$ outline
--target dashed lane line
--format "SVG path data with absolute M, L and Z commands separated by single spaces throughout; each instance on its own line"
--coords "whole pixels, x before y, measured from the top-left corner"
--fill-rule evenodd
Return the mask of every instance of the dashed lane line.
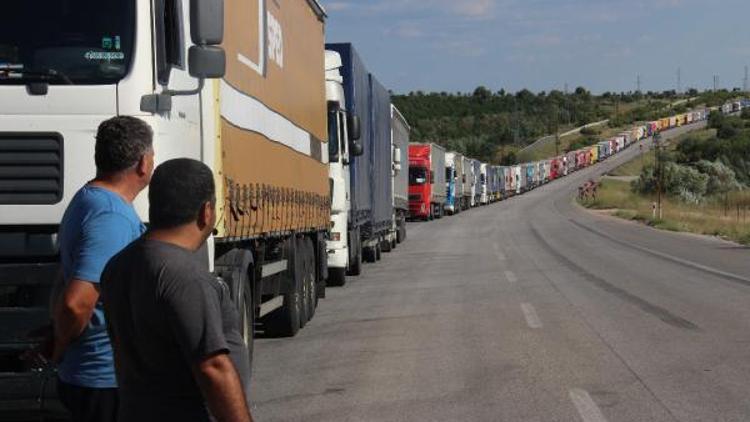
M 513 284 L 517 283 L 518 279 L 514 272 L 510 271 L 505 271 L 505 276 L 509 283 Z
M 543 327 L 542 323 L 535 309 L 531 304 L 527 303 L 523 303 L 521 306 L 524 315 L 528 326 L 533 329 L 538 329 Z
M 584 422 L 606 422 L 607 420 L 588 392 L 582 389 L 574 388 L 569 391 L 569 396 L 581 417 Z

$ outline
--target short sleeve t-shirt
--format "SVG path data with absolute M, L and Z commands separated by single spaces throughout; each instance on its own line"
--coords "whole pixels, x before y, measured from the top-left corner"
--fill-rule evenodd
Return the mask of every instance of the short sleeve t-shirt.
M 141 235 L 145 229 L 132 205 L 116 193 L 100 187 L 88 185 L 78 191 L 67 208 L 59 229 L 59 245 L 64 284 L 77 279 L 98 285 L 102 271 L 109 259 Z M 107 335 L 101 298 L 96 305 L 90 321 L 81 336 L 74 341 L 66 351 L 58 368 L 58 374 L 61 380 L 69 384 L 91 388 L 113 388 L 117 386 L 113 363 L 112 349 Z
M 154 421 L 171 420 L 210 421 L 202 395 L 192 373 L 191 366 L 216 353 L 228 353 L 236 368 L 246 392 L 248 391 L 250 366 L 248 353 L 240 333 L 239 314 L 224 283 L 206 271 L 199 256 L 195 253 L 171 244 L 142 238 L 117 255 L 107 266 L 102 277 L 102 285 L 108 328 L 114 347 L 115 363 L 119 384 L 120 420 Z

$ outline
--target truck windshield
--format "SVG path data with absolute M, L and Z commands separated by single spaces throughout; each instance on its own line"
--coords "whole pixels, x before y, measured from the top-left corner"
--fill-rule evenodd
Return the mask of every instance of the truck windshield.
M 340 141 L 339 137 L 338 118 L 338 112 L 334 109 L 329 109 L 328 116 L 328 127 L 329 137 L 328 141 L 329 157 L 331 161 L 338 161 L 339 153 L 339 145 Z
M 26 84 L 30 82 L 46 82 L 52 84 L 112 84 L 120 80 L 127 74 L 133 51 L 136 6 L 134 0 L 50 0 L 46 1 L 27 0 L 3 2 L 3 11 L 0 15 L 0 84 Z
M 427 169 L 420 167 L 409 167 L 409 181 L 410 185 L 423 185 L 427 183 Z

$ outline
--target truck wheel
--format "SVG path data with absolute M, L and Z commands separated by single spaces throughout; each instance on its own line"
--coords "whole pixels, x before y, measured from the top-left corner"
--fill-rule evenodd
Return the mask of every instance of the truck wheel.
M 377 262 L 381 260 L 382 256 L 382 249 L 381 244 L 382 246 L 382 241 L 379 241 L 375 247 L 374 248 L 374 261 L 372 262 Z
M 385 239 L 381 242 L 382 248 L 381 246 L 382 251 L 387 253 L 392 251 L 392 244 L 390 240 Z
M 363 261 L 368 263 L 372 263 L 376 262 L 376 258 L 375 256 L 376 254 L 375 247 L 364 247 L 362 250 Z
M 288 242 L 287 251 L 288 267 L 285 275 L 289 284 L 289 291 L 283 294 L 284 303 L 280 308 L 270 314 L 265 324 L 265 333 L 273 337 L 292 337 L 297 334 L 301 326 L 301 320 L 303 303 L 302 288 L 301 283 L 303 268 L 302 251 L 298 250 L 296 241 L 293 239 Z
M 395 250 L 397 247 L 397 242 L 394 235 L 394 238 L 390 241 L 391 251 Z
M 329 268 L 329 276 L 327 282 L 327 286 L 336 287 L 340 287 L 346 285 L 346 270 L 341 268 Z
M 359 276 L 362 271 L 363 253 L 361 245 L 361 241 L 360 237 L 359 230 L 355 230 L 350 238 L 351 240 L 351 247 L 354 249 L 351 261 L 349 265 L 348 275 L 355 276 Z
M 313 246 L 311 241 L 308 237 L 302 240 L 305 261 L 304 272 L 304 283 L 307 287 L 307 292 L 306 301 L 307 309 L 306 311 L 307 321 L 312 320 L 314 316 L 316 307 L 317 291 L 316 275 L 315 256 Z
M 240 316 L 241 319 L 240 324 L 242 331 L 242 337 L 247 349 L 249 364 L 250 374 L 252 377 L 252 367 L 254 346 L 255 314 L 255 309 L 253 305 L 252 294 L 249 290 L 245 290 L 245 292 L 242 296 L 239 304 Z
M 255 332 L 255 310 L 252 291 L 254 284 L 256 267 L 253 263 L 253 258 L 251 252 L 247 250 L 235 249 L 217 259 L 215 269 L 217 274 L 227 283 L 232 299 L 237 306 L 237 311 L 240 318 L 240 327 L 242 338 L 248 352 L 248 366 L 251 372 L 253 356 Z
M 403 242 L 404 241 L 403 234 L 402 224 L 399 224 L 396 233 L 396 242 L 399 244 Z

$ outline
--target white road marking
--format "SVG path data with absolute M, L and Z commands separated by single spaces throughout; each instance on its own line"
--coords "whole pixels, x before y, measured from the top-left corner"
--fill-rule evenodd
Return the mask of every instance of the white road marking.
M 508 281 L 508 282 L 513 284 L 517 282 L 518 280 L 516 275 L 511 271 L 505 271 L 505 276 Z
M 570 390 L 569 395 L 584 422 L 605 422 L 607 421 L 601 411 L 587 391 L 575 388 Z
M 543 327 L 542 323 L 535 309 L 531 304 L 527 303 L 522 303 L 521 307 L 527 322 L 528 326 L 533 329 L 538 329 Z

